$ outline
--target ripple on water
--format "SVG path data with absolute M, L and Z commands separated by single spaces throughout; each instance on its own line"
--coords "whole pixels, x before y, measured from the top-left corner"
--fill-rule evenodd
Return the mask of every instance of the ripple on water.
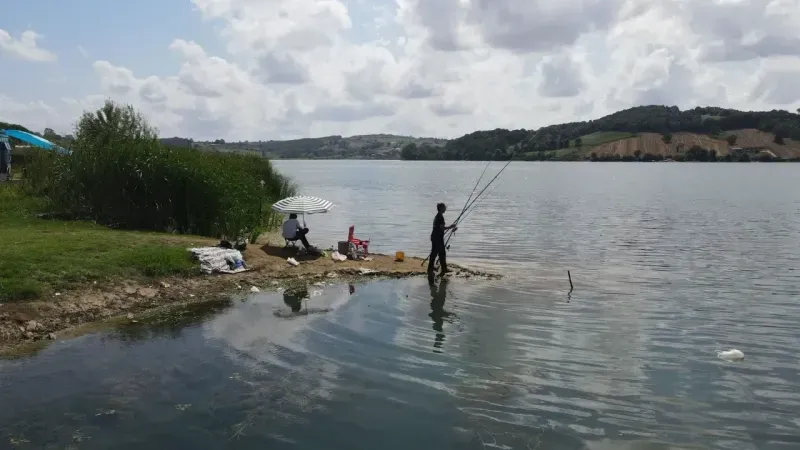
M 660 450 L 678 448 L 789 449 L 800 445 L 797 345 L 800 284 L 800 191 L 794 189 L 796 175 L 786 167 L 681 165 L 511 164 L 508 175 L 452 241 L 451 260 L 506 274 L 501 281 L 475 282 L 460 279 L 431 286 L 423 279 L 384 281 L 354 287 L 328 286 L 305 303 L 291 294 L 258 294 L 200 322 L 157 328 L 142 327 L 64 342 L 32 359 L 0 363 L 0 399 L 0 433 L 1 443 L 29 440 L 33 447 L 77 445 L 75 435 L 86 448 L 213 447 L 263 448 L 264 442 L 279 448 L 539 448 Z M 279 162 L 303 177 L 305 189 L 330 192 L 330 200 L 350 207 L 319 218 L 318 239 L 335 242 L 352 222 L 372 238 L 376 251 L 425 254 L 431 216 L 423 205 L 466 197 L 463 179 L 479 175 L 483 164 L 331 163 Z M 747 359 L 735 363 L 717 359 L 716 350 L 742 349 Z M 567 269 L 576 287 L 568 297 Z M 442 180 L 442 169 L 459 174 Z

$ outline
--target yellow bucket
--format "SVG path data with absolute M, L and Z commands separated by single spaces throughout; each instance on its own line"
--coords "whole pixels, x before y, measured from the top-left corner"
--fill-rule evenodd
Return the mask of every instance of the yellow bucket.
M 404 260 L 405 255 L 403 251 L 397 251 L 396 254 L 396 261 L 399 262 L 403 262 Z

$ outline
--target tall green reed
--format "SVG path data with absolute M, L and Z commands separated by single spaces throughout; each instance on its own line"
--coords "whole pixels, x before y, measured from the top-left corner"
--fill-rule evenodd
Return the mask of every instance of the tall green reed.
M 27 170 L 25 185 L 31 190 L 47 196 L 55 210 L 78 219 L 92 220 L 113 227 L 129 229 L 170 231 L 231 239 L 245 238 L 254 241 L 259 234 L 280 224 L 281 218 L 270 210 L 271 203 L 296 193 L 295 184 L 276 170 L 268 160 L 255 155 L 198 151 L 193 149 L 164 147 L 158 140 L 157 133 L 134 108 L 107 101 L 104 106 L 94 113 L 85 112 L 76 125 L 72 155 L 45 155 Z

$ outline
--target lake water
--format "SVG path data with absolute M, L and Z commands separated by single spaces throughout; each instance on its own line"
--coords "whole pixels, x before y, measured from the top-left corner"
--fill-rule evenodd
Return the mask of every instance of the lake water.
M 800 325 L 800 197 L 798 165 L 741 164 L 512 163 L 451 241 L 451 261 L 505 273 L 504 280 L 487 282 L 456 279 L 431 285 L 424 278 L 351 285 L 309 286 L 309 292 L 289 295 L 265 293 L 233 298 L 231 304 L 195 307 L 179 316 L 59 342 L 33 357 L 0 362 L 0 448 L 89 448 L 510 449 L 800 449 Z M 436 201 L 448 202 L 447 221 L 454 220 L 485 165 L 480 163 L 340 161 L 279 161 L 275 165 L 301 182 L 303 193 L 325 197 L 338 205 L 330 214 L 306 217 L 314 244 L 328 246 L 346 237 L 348 225 L 356 225 L 356 236 L 371 239 L 375 251 L 425 254 Z M 717 358 L 716 351 L 732 348 L 745 352 L 745 360 L 731 363 Z M 487 169 L 486 181 L 503 165 L 495 162 Z M 575 289 L 570 294 L 566 271 L 571 271 Z

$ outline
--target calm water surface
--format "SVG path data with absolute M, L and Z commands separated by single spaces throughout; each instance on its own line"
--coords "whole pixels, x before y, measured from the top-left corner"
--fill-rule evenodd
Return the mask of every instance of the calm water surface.
M 310 286 L 306 293 L 236 296 L 230 305 L 199 306 L 174 317 L 57 343 L 34 357 L 0 363 L 0 448 L 132 448 L 553 449 L 800 449 L 799 283 L 800 237 L 800 165 L 513 163 L 452 240 L 451 260 L 505 273 L 504 280 L 489 282 L 456 279 L 431 285 L 424 278 L 355 285 Z M 376 251 L 425 254 L 436 201 L 449 203 L 448 221 L 456 217 L 485 164 L 327 161 L 280 161 L 275 165 L 301 182 L 304 193 L 330 199 L 339 205 L 331 214 L 306 217 L 316 244 L 328 246 L 345 237 L 350 224 L 356 225 L 356 236 L 372 239 Z M 741 349 L 747 358 L 738 364 L 719 360 L 716 350 Z M 575 289 L 569 296 L 566 269 L 572 272 Z M 486 172 L 489 178 L 502 164 L 497 163 Z

